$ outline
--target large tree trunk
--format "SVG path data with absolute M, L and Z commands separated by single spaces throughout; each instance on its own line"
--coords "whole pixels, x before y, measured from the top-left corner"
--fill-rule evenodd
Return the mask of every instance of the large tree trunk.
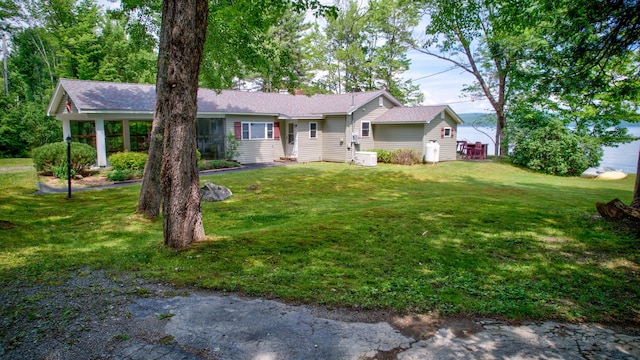
M 639 150 L 638 158 L 636 174 L 636 178 L 634 190 L 634 196 L 632 202 L 630 206 L 636 208 L 640 209 L 640 152 Z
M 206 33 L 208 13 L 208 0 L 163 0 L 162 18 L 161 45 L 159 58 L 166 57 L 168 67 L 157 70 L 166 74 L 166 82 L 157 85 L 156 115 L 164 125 L 161 180 L 164 238 L 165 245 L 179 249 L 187 246 L 194 241 L 202 240 L 205 236 L 202 220 L 196 152 L 196 126 L 198 77 Z M 159 65 L 163 64 L 163 60 L 159 60 Z
M 164 101 L 158 101 L 162 96 L 161 91 L 166 88 L 167 78 L 169 66 L 169 57 L 170 51 L 169 43 L 171 26 L 166 26 L 161 26 L 158 62 L 157 65 L 158 69 L 156 81 L 156 102 L 147 162 L 146 161 L 144 172 L 142 186 L 136 211 L 148 218 L 156 218 L 160 213 L 160 208 L 162 196 L 161 189 L 161 172 L 163 153 L 163 147 L 164 143 L 163 139 L 165 128 L 164 116 L 159 115 L 169 113 L 168 102 Z

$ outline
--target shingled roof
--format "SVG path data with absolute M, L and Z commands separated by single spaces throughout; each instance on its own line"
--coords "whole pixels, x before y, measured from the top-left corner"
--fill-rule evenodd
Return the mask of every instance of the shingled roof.
M 311 96 L 271 93 L 224 90 L 218 93 L 212 90 L 200 88 L 198 94 L 198 112 L 202 114 L 265 114 L 296 118 L 320 118 L 324 115 L 331 114 L 349 114 L 370 101 L 382 95 L 398 106 L 403 106 L 385 90 L 347 94 L 328 94 Z M 79 113 L 123 112 L 128 113 L 153 113 L 155 105 L 155 84 L 136 84 L 64 79 L 60 79 L 54 95 L 49 105 L 48 113 L 53 116 L 57 107 L 66 92 Z
M 461 124 L 463 122 L 448 105 L 438 105 L 436 106 L 401 107 L 398 107 L 390 109 L 371 122 L 375 124 L 412 123 L 420 123 L 429 122 L 444 111 L 449 113 L 454 120 Z

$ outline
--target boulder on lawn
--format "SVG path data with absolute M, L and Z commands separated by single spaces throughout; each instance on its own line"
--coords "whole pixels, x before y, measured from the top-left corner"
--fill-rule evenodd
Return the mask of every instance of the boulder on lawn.
M 222 201 L 226 199 L 232 195 L 232 192 L 227 188 L 223 186 L 214 184 L 210 182 L 206 182 L 203 187 L 200 188 L 200 192 L 202 201 Z

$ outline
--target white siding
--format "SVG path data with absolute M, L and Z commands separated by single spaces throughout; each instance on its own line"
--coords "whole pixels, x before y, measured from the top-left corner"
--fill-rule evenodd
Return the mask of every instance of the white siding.
M 323 120 L 298 120 L 298 162 L 308 162 L 323 161 Z M 309 124 L 313 122 L 317 124 L 317 138 L 310 138 L 309 131 Z
M 239 140 L 240 145 L 238 149 L 240 156 L 236 159 L 241 163 L 247 164 L 254 163 L 264 163 L 271 162 L 284 156 L 284 132 L 285 121 L 280 122 L 280 139 L 248 140 Z M 234 122 L 279 122 L 275 117 L 263 116 L 246 116 L 230 115 L 226 117 L 225 134 L 234 133 Z
M 350 160 L 350 152 L 347 151 L 348 143 L 348 138 L 346 132 L 346 128 L 347 116 L 328 116 L 323 122 L 322 141 L 323 147 L 323 151 L 322 155 L 323 161 L 338 162 L 344 162 Z

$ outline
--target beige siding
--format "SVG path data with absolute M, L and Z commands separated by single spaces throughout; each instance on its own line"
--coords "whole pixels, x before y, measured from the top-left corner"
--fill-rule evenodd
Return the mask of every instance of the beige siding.
M 424 124 L 405 124 L 393 125 L 382 124 L 374 126 L 375 136 L 375 148 L 388 150 L 392 150 L 408 148 L 414 149 L 418 151 L 422 154 L 424 153 L 423 144 Z
M 425 131 L 425 139 L 424 143 L 425 147 L 430 140 L 436 140 L 440 146 L 439 161 L 445 161 L 456 160 L 456 144 L 457 122 L 447 114 L 444 112 L 439 115 L 428 124 L 426 124 Z M 453 137 L 445 138 L 441 136 L 441 129 L 444 127 L 451 127 L 453 130 Z M 440 115 L 445 114 L 444 118 Z M 423 153 L 424 155 L 424 148 Z
M 350 160 L 350 152 L 347 151 L 348 143 L 346 128 L 347 116 L 328 116 L 323 122 L 322 141 L 323 147 L 323 151 L 322 155 L 323 161 L 338 162 L 344 162 Z
M 282 120 L 280 127 L 281 138 L 277 140 L 239 140 L 240 144 L 238 150 L 241 155 L 236 159 L 241 163 L 249 164 L 252 163 L 262 163 L 271 162 L 284 156 L 284 140 L 285 124 Z M 234 122 L 278 122 L 277 118 L 265 116 L 246 116 L 230 115 L 226 117 L 225 133 L 234 133 Z
M 308 162 L 323 161 L 323 120 L 298 120 L 298 162 Z M 317 123 L 317 138 L 310 138 L 309 129 L 309 124 L 313 122 Z
M 382 106 L 380 106 L 379 98 L 374 99 L 354 112 L 353 117 L 354 121 L 352 131 L 357 134 L 360 143 L 355 146 L 355 151 L 363 151 L 375 148 L 373 125 L 370 125 L 370 135 L 367 137 L 362 137 L 362 123 L 366 121 L 371 122 L 388 110 L 394 106 L 391 102 L 382 96 L 383 102 Z

